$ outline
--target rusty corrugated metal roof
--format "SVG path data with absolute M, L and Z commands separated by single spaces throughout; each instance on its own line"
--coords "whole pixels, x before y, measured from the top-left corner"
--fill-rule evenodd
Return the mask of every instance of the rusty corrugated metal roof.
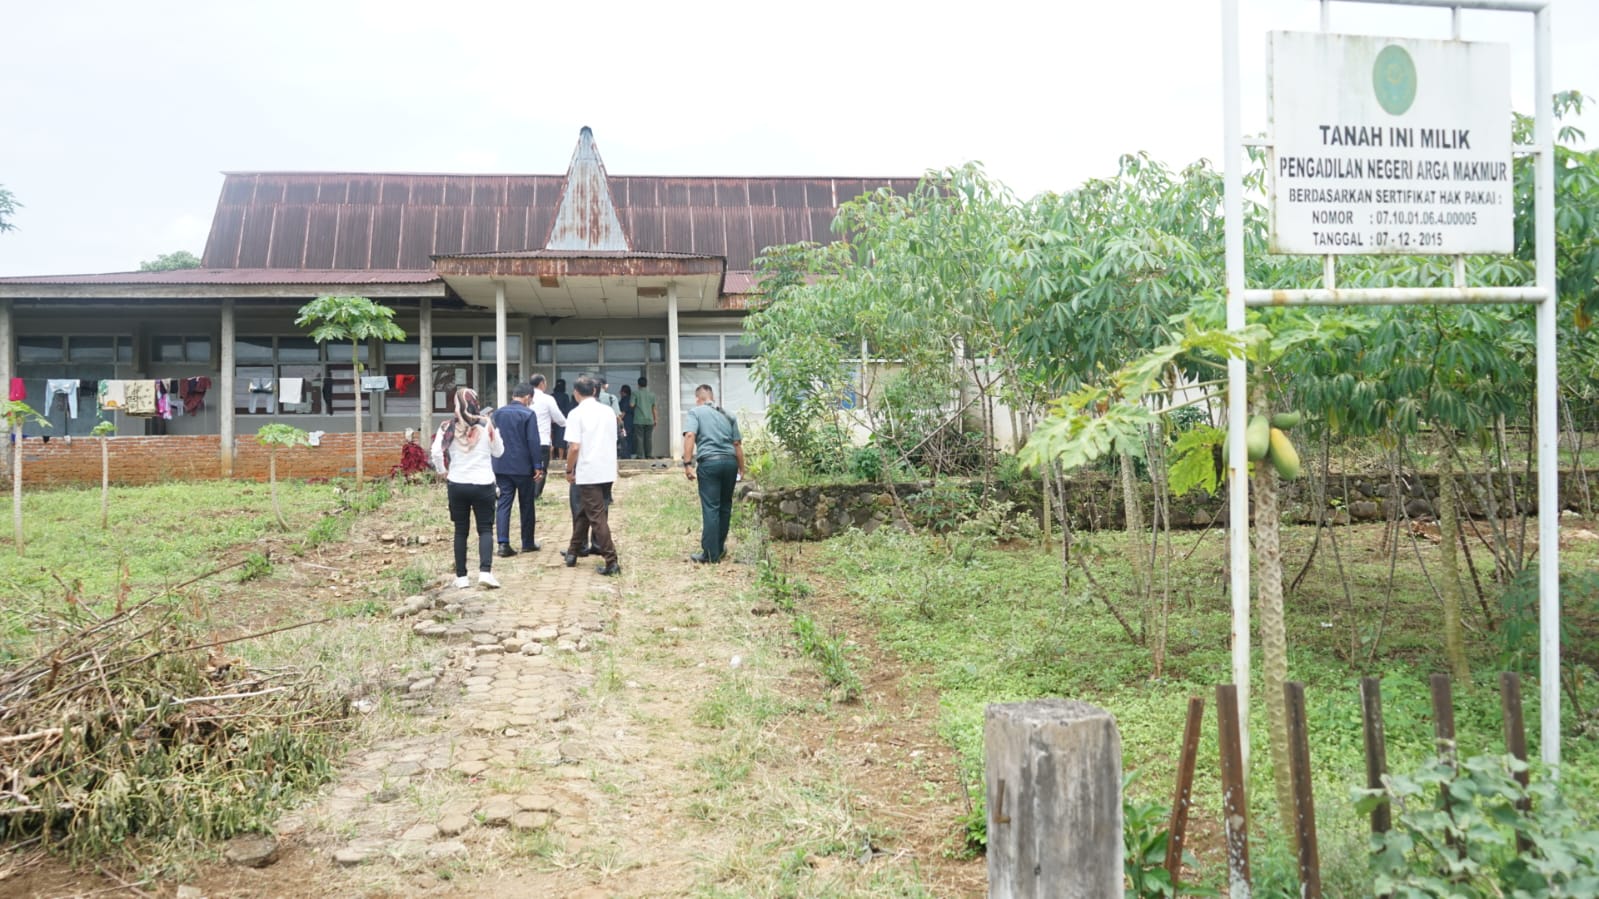
M 630 245 L 616 211 L 606 177 L 604 166 L 594 143 L 591 129 L 585 126 L 581 130 L 570 164 L 556 217 L 543 247 L 548 250 L 593 251 L 629 251 Z
M 488 252 L 520 252 L 539 248 L 556 233 L 557 214 L 569 179 L 562 175 L 231 172 L 226 175 L 203 258 L 211 268 L 332 269 L 365 272 L 427 268 L 432 257 Z M 729 270 L 747 270 L 765 247 L 807 240 L 825 243 L 835 239 L 830 229 L 839 204 L 884 186 L 903 194 L 915 189 L 916 178 L 752 177 L 677 177 L 604 175 L 608 197 L 627 248 L 637 253 L 681 253 L 725 257 Z M 581 136 L 573 165 L 584 148 Z
M 386 284 L 426 284 L 442 280 L 435 270 L 391 270 L 377 271 L 250 268 L 202 268 L 154 272 L 131 272 L 38 276 L 16 276 L 0 277 L 0 283 L 15 285 L 39 284 L 44 285 L 255 285 Z

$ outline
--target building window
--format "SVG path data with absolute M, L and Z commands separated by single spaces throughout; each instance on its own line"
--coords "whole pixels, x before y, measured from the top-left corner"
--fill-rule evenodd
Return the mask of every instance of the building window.
M 724 409 L 743 415 L 743 422 L 762 415 L 769 402 L 756 386 L 751 373 L 751 363 L 759 348 L 741 333 L 715 334 L 681 335 L 679 341 L 680 360 L 680 401 L 684 410 L 694 406 L 694 392 L 700 384 L 708 384 L 715 392 L 719 403 Z
M 244 335 L 237 338 L 235 345 L 236 370 L 233 401 L 236 413 L 246 415 L 293 414 L 330 415 L 349 415 L 354 411 L 356 399 L 352 345 L 343 342 L 322 344 L 303 336 Z M 353 355 L 365 366 L 370 358 L 370 347 L 363 343 L 354 346 Z M 371 394 L 360 393 L 362 412 L 370 411 Z M 186 337 L 184 344 L 185 354 L 201 350 Z M 209 341 L 203 350 L 209 354 Z
M 152 337 L 150 345 L 150 360 L 154 363 L 198 363 L 202 364 L 211 362 L 211 338 L 207 336 L 186 336 L 166 337 Z
M 453 413 L 454 393 L 459 386 L 471 387 L 478 393 L 480 403 L 486 406 L 498 406 L 496 356 L 497 340 L 492 336 L 481 337 L 465 336 L 434 336 L 432 353 L 433 377 L 433 412 Z M 507 388 L 514 386 L 521 377 L 521 335 L 507 335 L 506 347 L 507 361 Z

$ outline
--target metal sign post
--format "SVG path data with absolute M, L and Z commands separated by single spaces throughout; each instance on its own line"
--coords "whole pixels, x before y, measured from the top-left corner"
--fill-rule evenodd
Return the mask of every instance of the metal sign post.
M 1445 8 L 1452 11 L 1453 42 L 1379 41 L 1399 48 L 1394 91 L 1385 96 L 1379 84 L 1377 100 L 1390 112 L 1407 108 L 1416 91 L 1413 67 L 1406 97 L 1404 69 L 1413 54 L 1444 61 L 1483 53 L 1482 48 L 1459 43 L 1461 9 L 1525 12 L 1535 15 L 1535 124 L 1533 145 L 1513 147 L 1514 152 L 1535 157 L 1535 284 L 1523 287 L 1491 288 L 1466 286 L 1462 253 L 1508 250 L 1487 231 L 1504 228 L 1500 197 L 1508 196 L 1508 176 L 1472 144 L 1474 124 L 1423 135 L 1420 129 L 1360 130 L 1367 122 L 1349 122 L 1350 130 L 1318 135 L 1327 145 L 1350 150 L 1321 158 L 1300 153 L 1290 173 L 1309 180 L 1303 190 L 1322 190 L 1313 180 L 1325 176 L 1353 184 L 1375 166 L 1378 179 L 1412 179 L 1404 194 L 1382 195 L 1383 202 L 1333 213 L 1318 222 L 1310 210 L 1273 210 L 1273 239 L 1287 238 L 1283 251 L 1326 253 L 1323 287 L 1291 290 L 1250 289 L 1246 283 L 1241 215 L 1244 141 L 1241 128 L 1237 0 L 1222 0 L 1223 19 L 1225 239 L 1228 329 L 1242 332 L 1246 308 L 1273 305 L 1333 305 L 1519 303 L 1536 306 L 1536 438 L 1538 475 L 1541 758 L 1554 767 L 1560 760 L 1559 621 L 1559 498 L 1557 482 L 1556 274 L 1555 270 L 1551 0 L 1342 0 L 1354 2 Z M 1248 503 L 1246 443 L 1247 371 L 1244 359 L 1228 361 L 1230 558 L 1233 617 L 1233 674 L 1241 707 L 1247 709 L 1250 664 Z M 1335 253 L 1397 252 L 1454 256 L 1455 284 L 1420 288 L 1341 290 L 1335 286 Z M 1441 159 L 1460 175 L 1485 193 L 1449 198 L 1426 195 L 1427 164 Z M 1426 160 L 1406 161 L 1423 141 L 1434 151 Z M 1328 32 L 1329 0 L 1320 0 L 1322 35 Z M 1378 198 L 1345 192 L 1333 198 L 1354 203 Z M 1275 149 L 1285 135 L 1276 132 L 1267 140 L 1250 144 Z M 1324 49 L 1314 34 L 1292 46 Z M 1247 765 L 1248 735 L 1240 715 L 1241 742 Z M 1293 198 L 1305 202 L 1333 195 L 1305 193 Z M 1384 141 L 1384 152 L 1369 153 L 1373 141 Z M 1292 230 L 1278 234 L 1279 217 Z

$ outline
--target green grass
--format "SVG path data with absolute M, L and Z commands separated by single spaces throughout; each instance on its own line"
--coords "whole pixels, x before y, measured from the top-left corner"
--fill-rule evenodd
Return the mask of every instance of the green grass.
M 23 505 L 25 555 L 18 556 L 8 538 L 0 548 L 0 585 L 8 596 L 5 633 L 16 634 L 26 626 L 15 617 L 16 611 L 60 604 L 69 595 L 103 600 L 114 598 L 122 586 L 136 599 L 245 557 L 240 549 L 279 534 L 273 518 L 268 484 L 213 481 L 112 488 L 108 528 L 99 529 L 100 490 L 96 489 L 25 490 Z M 315 517 L 340 507 L 330 486 L 287 481 L 279 483 L 281 503 L 292 528 L 304 529 Z
M 1231 680 L 1230 609 L 1221 572 L 1226 541 L 1214 534 L 1185 562 L 1174 562 L 1168 656 L 1162 676 L 1156 679 L 1149 647 L 1135 644 L 1105 609 L 1104 599 L 1117 603 L 1136 631 L 1141 625 L 1124 536 L 1092 534 L 1095 591 L 1079 573 L 1063 588 L 1058 550 L 1049 555 L 1031 546 L 997 549 L 987 540 L 917 535 L 882 529 L 870 535 L 852 531 L 811 554 L 820 573 L 870 610 L 880 629 L 879 640 L 922 671 L 939 694 L 939 729 L 960 751 L 970 783 L 981 784 L 983 709 L 989 703 L 1055 696 L 1091 702 L 1113 712 L 1121 732 L 1125 767 L 1141 771 L 1135 793 L 1169 802 L 1188 697 L 1205 698 L 1206 715 L 1195 785 L 1195 816 L 1219 817 L 1220 802 L 1214 709 L 1215 685 Z M 1350 789 L 1364 783 L 1358 678 L 1367 673 L 1382 677 L 1390 771 L 1411 769 L 1433 750 L 1427 675 L 1444 667 L 1434 601 L 1407 545 L 1399 566 L 1389 620 L 1370 666 L 1366 662 L 1387 591 L 1388 555 L 1371 550 L 1373 530 L 1339 534 L 1354 607 L 1346 599 L 1324 540 L 1314 574 L 1287 600 L 1291 679 L 1306 682 L 1313 774 L 1324 845 L 1348 847 L 1362 845 L 1364 823 L 1352 812 Z M 1474 597 L 1468 597 L 1474 684 L 1454 688 L 1458 739 L 1463 754 L 1503 751 L 1497 680 L 1502 648 L 1497 634 L 1485 632 Z M 1274 815 L 1257 643 L 1250 724 L 1252 751 L 1248 785 L 1264 871 L 1286 850 Z M 1563 783 L 1592 809 L 1599 750 L 1591 740 L 1572 738 L 1579 720 L 1566 702 Z M 1284 535 L 1285 567 L 1291 579 L 1308 552 L 1311 530 L 1287 528 Z M 1524 683 L 1525 714 L 1533 757 L 1538 753 L 1536 682 Z M 1592 567 L 1593 550 L 1563 554 L 1566 567 Z M 1328 861 L 1333 876 L 1352 883 L 1348 865 Z M 1194 545 L 1197 534 L 1178 534 L 1179 557 Z M 1583 704 L 1599 704 L 1590 677 Z M 794 579 L 806 573 L 801 569 L 767 576 Z

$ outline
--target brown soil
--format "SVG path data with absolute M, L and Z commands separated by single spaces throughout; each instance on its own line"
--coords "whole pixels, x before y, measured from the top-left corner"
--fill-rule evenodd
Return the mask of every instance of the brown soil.
M 592 685 L 580 693 L 553 736 L 589 750 L 590 778 L 554 782 L 587 807 L 586 821 L 553 834 L 557 851 L 542 853 L 499 833 L 476 839 L 471 864 L 336 867 L 329 853 L 349 838 L 308 814 L 281 829 L 278 861 L 262 869 L 238 868 L 219 861 L 193 861 L 181 879 L 146 878 L 139 862 L 112 858 L 76 871 L 61 860 L 24 849 L 0 857 L 0 894 L 15 896 L 176 896 L 181 884 L 209 897 L 434 896 L 534 895 L 667 896 L 703 893 L 709 883 L 719 896 L 778 890 L 765 871 L 784 856 L 785 836 L 762 828 L 794 827 L 793 845 L 804 846 L 802 829 L 815 823 L 781 815 L 786 791 L 816 792 L 834 805 L 825 811 L 862 844 L 802 852 L 799 895 L 888 894 L 870 878 L 886 870 L 936 896 L 978 896 L 984 894 L 984 862 L 960 855 L 957 819 L 968 809 L 952 751 L 935 733 L 937 695 L 909 682 L 900 663 L 873 643 L 871 626 L 842 596 L 823 590 L 806 600 L 806 609 L 821 625 L 854 641 L 853 663 L 865 687 L 860 700 L 839 703 L 810 662 L 798 656 L 785 614 L 746 600 L 757 571 L 753 565 L 692 566 L 683 560 L 697 533 L 649 539 L 629 526 L 637 515 L 627 499 L 647 478 L 620 482 L 614 516 L 625 572 L 619 583 L 591 575 L 592 589 L 606 591 L 608 650 L 577 657 Z M 349 543 L 319 553 L 266 582 L 227 588 L 231 620 L 217 622 L 218 631 L 237 633 L 325 613 L 330 593 L 349 601 L 369 594 L 368 585 L 394 582 L 395 567 L 411 560 L 372 553 L 379 533 L 413 534 L 400 501 L 358 525 Z M 762 656 L 771 663 L 751 675 L 787 709 L 762 731 L 757 765 L 716 807 L 704 764 L 729 737 L 696 721 L 696 710 L 727 676 L 730 658 Z M 495 565 L 510 592 L 518 577 L 550 587 L 569 575 L 556 551 L 567 534 L 559 505 L 539 504 L 545 551 Z M 412 723 L 444 744 L 465 737 L 450 711 L 458 681 Z M 442 573 L 448 568 L 447 522 L 439 521 L 420 557 Z M 380 619 L 400 637 L 410 623 Z M 744 617 L 721 627 L 730 607 Z M 286 540 L 274 555 L 290 554 Z

